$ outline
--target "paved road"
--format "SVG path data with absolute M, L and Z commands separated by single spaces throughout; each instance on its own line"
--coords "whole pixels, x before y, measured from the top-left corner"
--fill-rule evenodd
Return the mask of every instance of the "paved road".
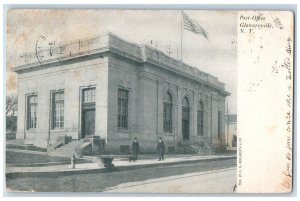
M 108 188 L 103 191 L 108 192 L 131 192 L 158 193 L 233 193 L 233 188 L 236 182 L 236 167 L 211 171 L 186 174 L 160 178 L 156 179 L 151 179 L 139 182 L 132 182 L 121 184 L 117 186 Z
M 137 169 L 124 171 L 104 173 L 96 173 L 62 176 L 59 177 L 53 176 L 49 173 L 42 177 L 25 177 L 11 178 L 7 179 L 7 188 L 11 190 L 24 191 L 53 192 L 101 192 L 108 188 L 131 182 L 139 182 L 146 181 L 150 179 L 155 179 L 179 175 L 184 175 L 190 173 L 196 173 L 217 170 L 228 168 L 236 167 L 236 159 L 228 159 L 230 160 L 212 161 L 203 161 L 198 163 L 188 164 L 183 164 L 170 166 L 147 168 Z M 232 177 L 226 176 L 231 180 L 224 184 L 229 185 L 228 189 L 232 189 Z

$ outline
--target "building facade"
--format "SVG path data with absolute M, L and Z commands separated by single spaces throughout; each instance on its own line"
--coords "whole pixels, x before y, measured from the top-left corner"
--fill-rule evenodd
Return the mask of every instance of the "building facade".
M 80 40 L 52 48 L 21 55 L 19 65 L 13 69 L 18 75 L 18 112 L 17 139 L 24 139 L 31 142 L 40 147 L 50 147 L 59 136 L 70 136 L 74 139 L 82 139 L 92 135 L 98 136 L 106 141 L 105 149 L 115 153 L 123 147 L 130 145 L 136 136 L 139 140 L 142 152 L 152 152 L 156 150 L 156 144 L 159 137 L 163 138 L 167 146 L 167 150 L 176 150 L 179 142 L 184 141 L 194 142 L 205 141 L 213 147 L 226 146 L 225 135 L 225 99 L 228 94 L 223 83 L 219 82 L 217 78 L 170 57 L 160 51 L 148 46 L 141 46 L 126 41 L 111 33 L 107 33 L 97 37 Z
M 229 148 L 238 146 L 237 145 L 237 115 L 235 114 L 228 114 L 225 116 L 225 120 L 226 124 L 225 125 L 226 129 L 225 129 L 227 141 L 227 145 Z

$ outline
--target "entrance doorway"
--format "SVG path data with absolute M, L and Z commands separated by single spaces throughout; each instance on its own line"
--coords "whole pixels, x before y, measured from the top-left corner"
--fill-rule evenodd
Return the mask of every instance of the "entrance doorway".
M 187 97 L 186 96 L 183 100 L 182 109 L 182 130 L 183 140 L 189 140 L 190 138 L 189 134 L 190 118 L 189 119 L 190 115 L 190 111 L 189 104 Z
M 83 138 L 94 135 L 95 133 L 95 88 L 87 88 L 82 91 L 82 127 L 81 138 Z
M 90 136 L 95 134 L 95 109 L 85 109 L 83 112 L 83 116 L 82 133 L 82 138 L 85 138 L 86 136 Z

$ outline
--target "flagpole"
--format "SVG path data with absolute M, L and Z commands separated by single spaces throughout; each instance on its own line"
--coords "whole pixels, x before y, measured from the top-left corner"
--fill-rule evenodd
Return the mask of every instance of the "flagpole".
M 181 61 L 183 61 L 183 55 L 182 57 L 183 50 L 182 52 L 183 46 L 182 48 L 183 44 L 183 12 L 181 9 L 181 55 L 180 53 L 181 57 Z

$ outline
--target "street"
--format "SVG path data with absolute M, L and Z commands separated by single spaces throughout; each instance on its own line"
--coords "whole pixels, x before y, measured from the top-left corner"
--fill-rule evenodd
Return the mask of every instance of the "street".
M 212 171 L 192 173 L 176 176 L 165 177 L 157 179 L 150 179 L 145 181 L 139 182 L 132 182 L 119 185 L 115 187 L 109 188 L 104 191 L 109 192 L 129 192 L 160 193 L 229 193 L 233 192 L 233 187 L 236 181 L 236 168 L 226 168 L 228 169 L 223 169 Z
M 29 177 L 25 176 L 14 178 L 7 178 L 7 190 L 18 191 L 51 192 L 101 192 L 109 190 L 117 192 L 207 192 L 232 192 L 232 189 L 235 183 L 235 175 L 236 159 L 227 159 L 229 160 L 211 161 L 203 161 L 195 163 L 174 165 L 168 165 L 160 167 L 145 168 L 122 171 L 115 171 L 104 173 L 92 173 L 68 175 L 62 175 L 58 177 L 51 176 L 51 173 L 41 177 Z M 132 183 L 136 187 L 124 188 L 124 184 L 126 187 L 132 186 Z M 208 171 L 213 171 L 215 172 L 208 173 Z M 154 186 L 156 186 L 156 191 Z

